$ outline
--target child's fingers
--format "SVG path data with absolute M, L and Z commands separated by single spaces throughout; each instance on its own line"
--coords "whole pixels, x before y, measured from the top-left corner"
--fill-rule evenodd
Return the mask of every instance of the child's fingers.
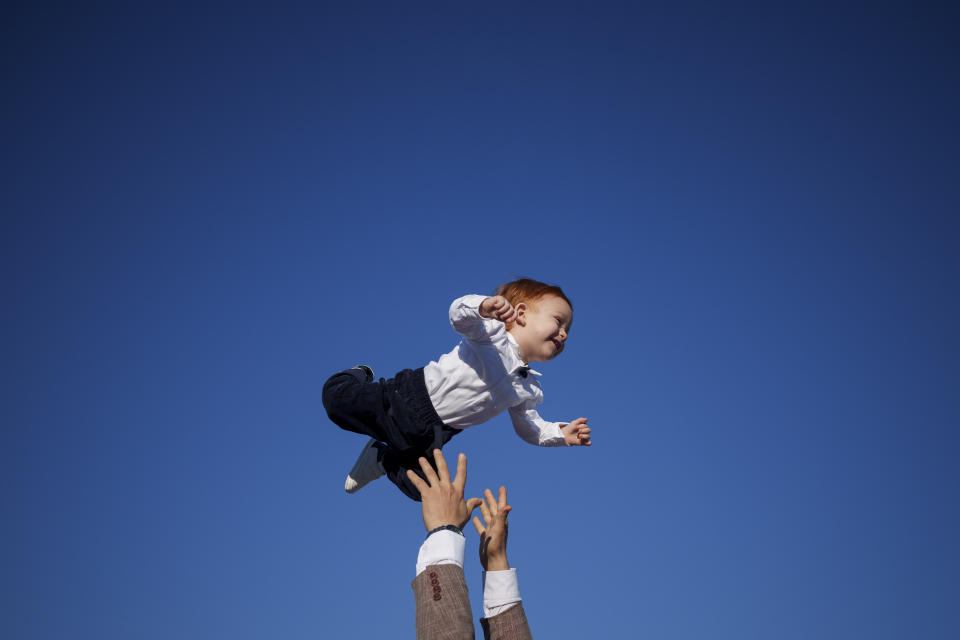
M 498 507 L 501 512 L 508 507 L 507 502 L 506 486 L 501 485 L 499 489 L 499 494 Z
M 482 536 L 486 529 L 482 525 L 478 517 L 474 516 L 472 519 L 473 524 L 478 534 Z

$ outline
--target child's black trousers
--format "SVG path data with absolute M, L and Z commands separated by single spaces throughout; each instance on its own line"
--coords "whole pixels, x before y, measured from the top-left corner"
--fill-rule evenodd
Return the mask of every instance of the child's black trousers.
M 396 374 L 393 378 L 367 382 L 363 370 L 351 369 L 332 375 L 323 386 L 322 402 L 330 419 L 343 429 L 368 436 L 389 446 L 380 447 L 382 463 L 390 480 L 406 495 L 416 501 L 420 500 L 419 492 L 406 475 L 406 469 L 412 469 L 419 477 L 424 477 L 417 458 L 424 456 L 435 467 L 431 450 L 442 447 L 459 431 L 444 424 L 437 414 L 427 392 L 422 368 L 414 370 L 406 369 Z

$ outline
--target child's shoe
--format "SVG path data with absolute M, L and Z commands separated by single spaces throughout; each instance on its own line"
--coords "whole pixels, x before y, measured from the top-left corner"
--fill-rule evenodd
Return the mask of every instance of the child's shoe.
M 385 471 L 380 461 L 380 449 L 376 440 L 371 439 L 364 447 L 345 481 L 345 489 L 347 493 L 353 494 L 370 482 L 384 475 Z
M 366 377 L 366 382 L 372 382 L 375 378 L 374 372 L 369 366 L 363 365 L 358 365 L 350 368 L 362 371 Z

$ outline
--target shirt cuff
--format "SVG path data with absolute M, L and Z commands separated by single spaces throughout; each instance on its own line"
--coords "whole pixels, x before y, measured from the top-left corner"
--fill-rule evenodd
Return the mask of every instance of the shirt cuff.
M 567 442 L 561 427 L 561 422 L 548 422 L 544 421 L 540 426 L 540 431 L 538 435 L 539 441 L 539 446 L 550 447 L 559 447 L 570 446 Z
M 459 301 L 463 306 L 471 309 L 479 313 L 479 307 L 488 296 L 477 294 L 469 294 L 460 298 Z
M 489 618 L 505 611 L 521 601 L 516 573 L 516 569 L 512 568 L 507 570 L 483 572 L 483 588 L 484 594 L 483 599 L 484 617 Z
M 462 568 L 465 548 L 465 536 L 449 530 L 441 530 L 429 536 L 420 547 L 416 565 L 416 575 L 422 573 L 427 566 L 445 564 L 454 564 Z

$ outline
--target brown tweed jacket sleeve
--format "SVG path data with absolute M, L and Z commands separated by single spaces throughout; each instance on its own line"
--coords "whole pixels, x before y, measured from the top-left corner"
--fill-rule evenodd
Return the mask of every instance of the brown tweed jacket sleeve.
M 522 604 L 518 604 L 500 614 L 489 618 L 480 618 L 485 640 L 533 640 Z
M 474 626 L 467 588 L 462 568 L 454 564 L 430 565 L 415 578 L 412 584 L 416 606 L 416 640 L 475 640 Z

